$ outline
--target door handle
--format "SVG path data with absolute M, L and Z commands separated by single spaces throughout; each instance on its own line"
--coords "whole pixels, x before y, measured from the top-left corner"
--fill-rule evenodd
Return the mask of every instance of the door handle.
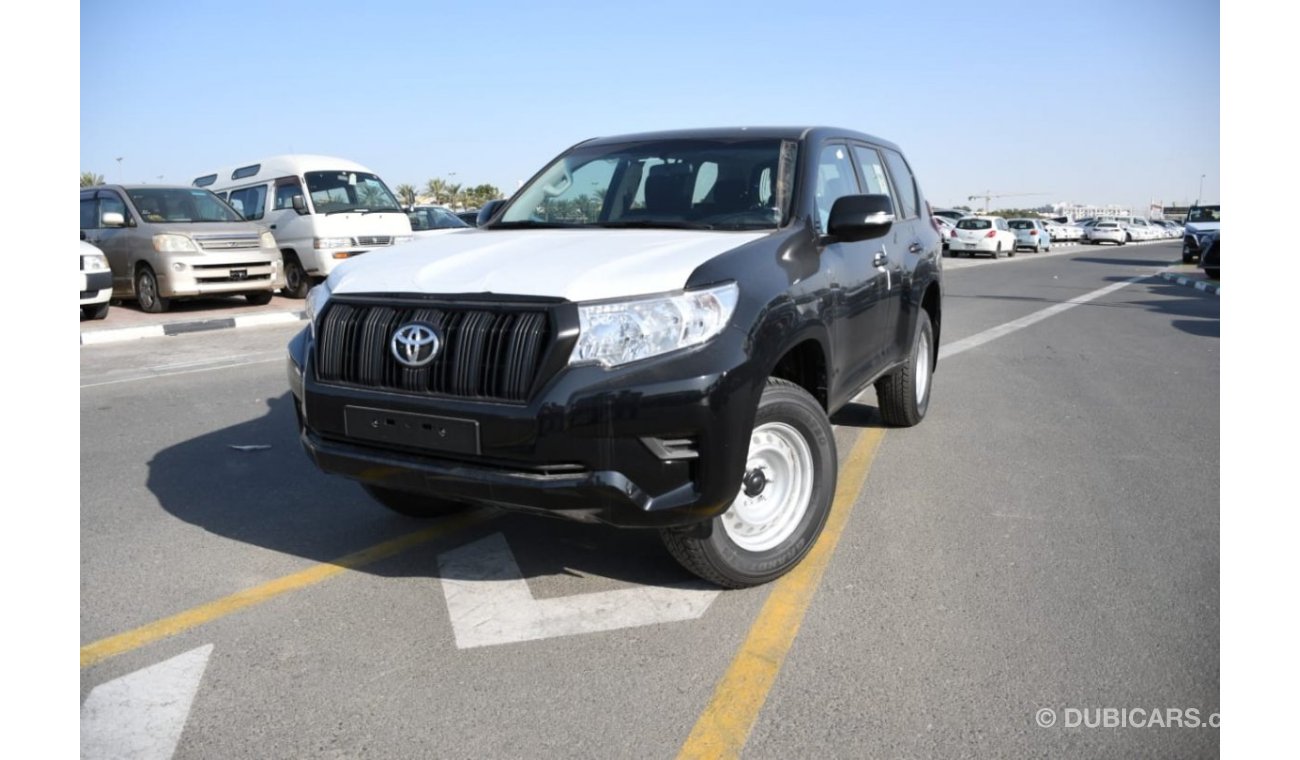
M 877 251 L 874 255 L 872 265 L 874 267 L 882 267 L 887 265 L 888 261 L 888 257 L 884 251 Z
M 275 225 L 273 225 L 275 224 L 271 225 L 271 229 L 275 229 Z
M 919 253 L 922 251 L 923 247 L 919 242 L 913 242 L 908 249 L 910 253 Z

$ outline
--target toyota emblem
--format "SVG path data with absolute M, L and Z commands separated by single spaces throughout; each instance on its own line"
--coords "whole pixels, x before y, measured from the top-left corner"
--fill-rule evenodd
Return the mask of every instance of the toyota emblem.
M 427 365 L 435 358 L 441 346 L 441 341 L 436 330 L 432 325 L 422 322 L 413 322 L 402 326 L 394 333 L 390 344 L 392 353 L 398 362 L 406 367 L 417 368 Z

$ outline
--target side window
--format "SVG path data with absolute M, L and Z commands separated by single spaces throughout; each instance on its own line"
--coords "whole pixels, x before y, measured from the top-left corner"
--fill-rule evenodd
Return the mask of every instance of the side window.
M 82 230 L 98 228 L 99 222 L 97 214 L 97 203 L 94 198 L 94 192 L 89 193 L 82 193 L 80 200 L 80 226 Z
M 917 217 L 919 208 L 917 188 L 912 174 L 901 154 L 889 149 L 883 149 L 890 173 L 894 180 L 899 197 L 897 203 L 900 208 L 896 212 L 900 217 L 909 219 Z
M 854 149 L 866 188 L 864 192 L 870 194 L 882 194 L 890 197 L 897 206 L 898 201 L 894 199 L 887 180 L 884 165 L 878 151 L 872 148 L 854 145 Z M 901 218 L 901 212 L 896 207 L 895 214 Z
M 301 184 L 296 178 L 288 180 L 282 180 L 277 183 L 275 191 L 274 202 L 274 209 L 292 209 L 292 198 L 296 195 L 303 195 Z
M 266 185 L 257 185 L 257 186 L 230 191 L 230 202 L 247 220 L 257 220 L 263 218 L 265 209 Z
M 818 160 L 817 170 L 815 203 L 818 216 L 819 231 L 826 233 L 830 212 L 835 200 L 846 195 L 852 195 L 860 193 L 859 186 L 846 145 L 833 144 L 823 147 Z

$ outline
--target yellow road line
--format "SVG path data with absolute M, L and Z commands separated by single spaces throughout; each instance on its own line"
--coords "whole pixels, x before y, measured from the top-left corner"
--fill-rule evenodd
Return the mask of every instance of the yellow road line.
M 484 509 L 455 516 L 428 528 L 410 533 L 328 562 L 227 596 L 122 633 L 99 640 L 81 647 L 80 657 L 81 667 L 85 668 L 109 658 L 138 648 L 167 637 L 175 635 L 286 593 L 314 585 L 350 569 L 356 569 L 393 556 L 411 548 L 486 520 L 491 513 Z
M 734 758 L 739 756 L 796 635 L 867 477 L 876 450 L 885 433 L 885 429 L 873 428 L 861 433 L 841 471 L 831 514 L 819 540 L 799 565 L 776 583 L 746 639 L 714 691 L 711 701 L 702 713 L 679 754 L 678 758 Z

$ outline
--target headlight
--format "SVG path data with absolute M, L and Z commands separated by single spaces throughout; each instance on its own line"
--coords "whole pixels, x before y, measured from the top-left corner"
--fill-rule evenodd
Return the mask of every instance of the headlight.
M 329 238 L 314 238 L 314 248 L 319 249 L 342 248 L 354 245 L 352 238 L 346 237 L 333 237 Z
M 317 320 L 327 305 L 332 293 L 327 280 L 313 287 L 309 292 L 305 301 L 305 314 L 314 335 Z
M 90 272 L 107 270 L 109 267 L 106 257 L 101 254 L 86 254 L 81 256 L 81 270 Z
M 261 242 L 261 247 L 274 249 L 276 246 L 276 242 L 273 235 L 268 231 L 263 231 L 260 236 Z
M 579 306 L 580 334 L 570 358 L 570 365 L 591 363 L 611 367 L 701 344 L 718 334 L 728 323 L 738 300 L 738 287 L 734 282 L 722 286 L 660 297 Z
M 162 233 L 153 236 L 153 243 L 156 251 L 163 253 L 192 252 L 197 252 L 198 249 L 194 242 L 188 237 L 183 235 Z

